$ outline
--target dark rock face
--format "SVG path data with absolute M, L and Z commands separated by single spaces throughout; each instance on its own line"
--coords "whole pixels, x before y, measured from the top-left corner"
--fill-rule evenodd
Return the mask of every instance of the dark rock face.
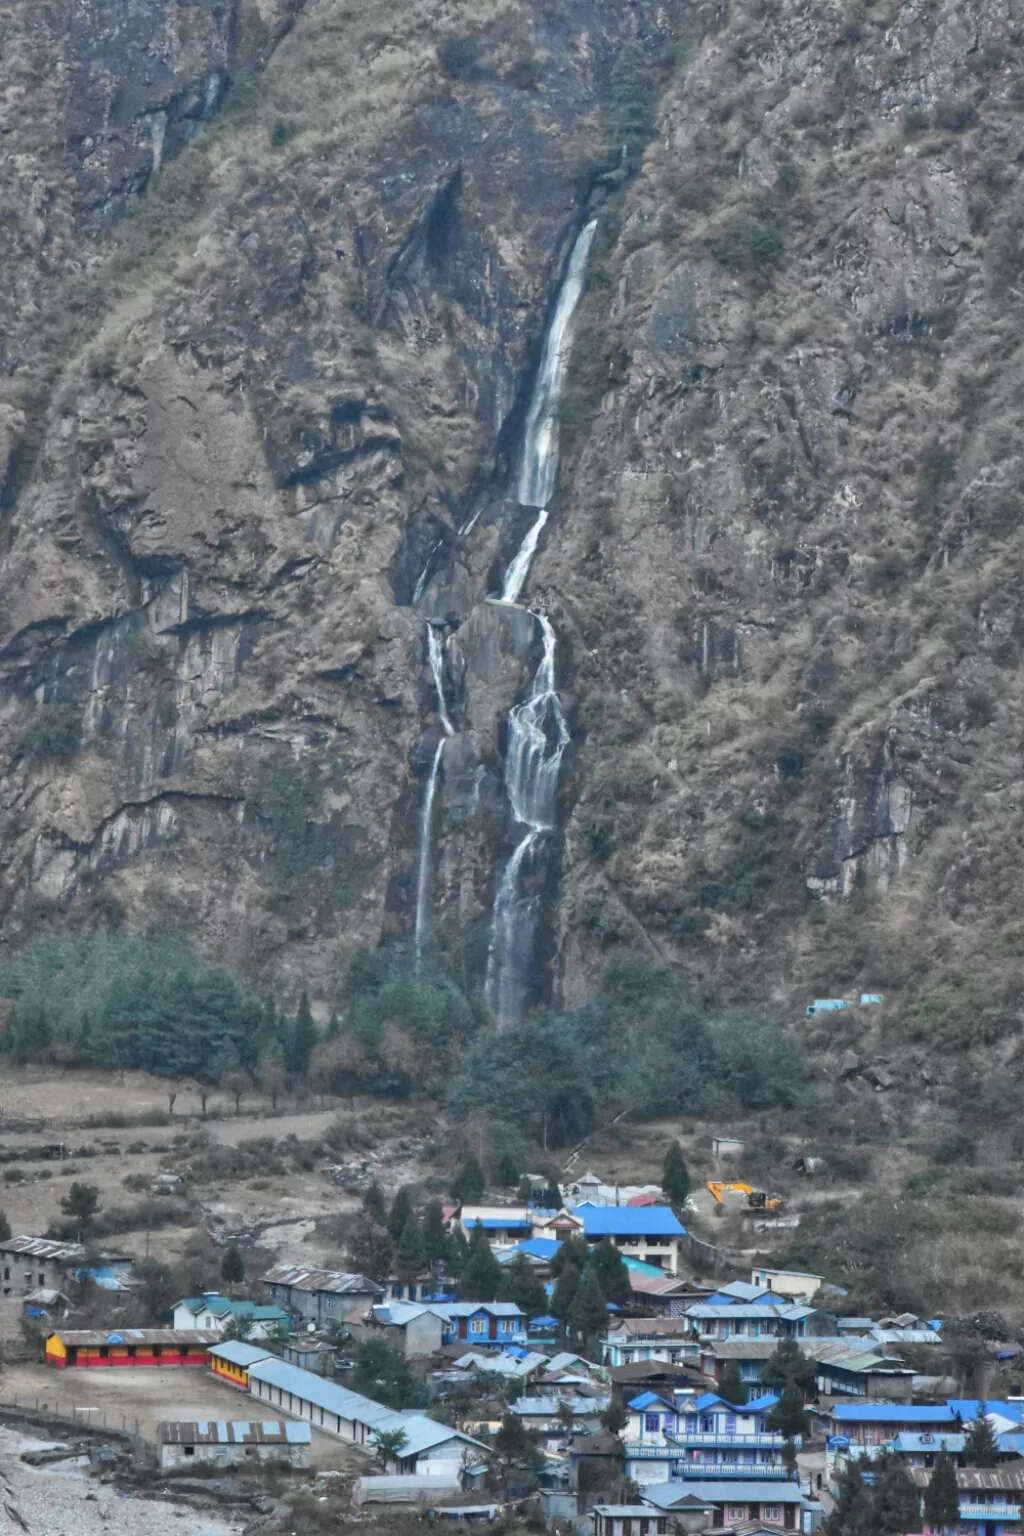
M 47 239 L 79 244 L 86 305 L 134 303 L 83 364 L 60 357 L 33 396 L 23 389 L 0 420 L 8 517 L 0 576 L 0 737 L 10 763 L 0 884 L 13 935 L 36 896 L 63 912 L 109 884 L 129 907 L 170 899 L 188 906 L 192 881 L 205 886 L 194 916 L 201 941 L 230 960 L 299 964 L 310 979 L 336 965 L 338 910 L 351 911 L 347 943 L 410 932 L 419 799 L 432 751 L 430 690 L 418 682 L 424 612 L 450 626 L 449 703 L 459 728 L 446 753 L 436 876 L 442 928 L 484 924 L 505 830 L 502 722 L 537 665 L 535 623 L 485 603 L 523 530 L 507 494 L 543 328 L 603 150 L 613 59 L 628 38 L 655 62 L 666 47 L 661 12 L 652 4 L 577 1 L 480 25 L 469 7 L 449 40 L 401 17 L 389 42 L 369 13 L 349 16 L 343 37 L 295 0 L 194 5 L 172 0 L 68 0 L 27 22 L 14 42 L 54 61 L 46 120 L 59 205 L 49 210 Z M 159 289 L 144 271 L 104 291 L 106 253 L 130 260 L 135 226 L 121 220 L 160 164 L 179 156 L 183 228 Z M 10 253 L 43 295 L 48 279 L 30 222 L 11 230 Z M 27 333 L 19 305 L 0 337 L 16 379 Z M 299 869 L 286 858 L 289 806 L 306 808 Z M 74 750 L 46 760 L 32 746 L 61 724 Z M 245 921 L 208 920 L 223 879 Z M 302 116 L 326 60 L 333 72 L 328 102 Z M 389 95 L 388 48 L 404 48 L 401 89 Z M 233 113 L 222 114 L 229 88 L 250 77 Z M 156 180 L 144 213 L 163 217 Z
M 134 0 L 128 7 L 119 0 L 67 0 L 57 9 L 65 13 L 53 34 L 53 46 L 66 72 L 67 90 L 64 118 L 67 146 L 73 162 L 79 217 L 92 230 L 100 230 L 123 213 L 127 200 L 143 191 L 154 169 L 178 153 L 218 109 L 232 68 L 238 9 L 232 0 L 216 0 L 206 5 L 184 5 L 175 0 Z

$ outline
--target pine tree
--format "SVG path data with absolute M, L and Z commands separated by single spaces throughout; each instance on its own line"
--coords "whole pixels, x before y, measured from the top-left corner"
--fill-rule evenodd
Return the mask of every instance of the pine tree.
M 581 1274 L 589 1259 L 590 1253 L 589 1247 L 581 1235 L 573 1235 L 563 1240 L 553 1256 L 550 1267 L 552 1277 L 558 1279 L 564 1268 L 571 1265 Z
M 535 1468 L 540 1465 L 542 1458 L 521 1418 L 509 1409 L 504 1415 L 493 1441 L 493 1449 L 506 1470 L 506 1475 L 516 1462 Z
M 621 1399 L 613 1396 L 607 1408 L 600 1416 L 601 1425 L 607 1432 L 616 1436 L 620 1436 L 628 1423 L 628 1413 Z
M 785 1387 L 779 1400 L 772 1408 L 767 1416 L 768 1428 L 789 1438 L 807 1433 L 807 1417 L 803 1397 L 794 1383 L 790 1382 Z
M 937 1457 L 929 1483 L 924 1494 L 924 1513 L 926 1521 L 933 1531 L 946 1532 L 955 1528 L 959 1523 L 959 1493 L 955 1470 L 950 1456 L 943 1449 Z
M 551 1313 L 562 1323 L 563 1327 L 568 1325 L 571 1311 L 581 1282 L 580 1271 L 574 1264 L 566 1264 L 557 1279 L 551 1301 Z
M 457 1281 L 464 1275 L 469 1259 L 469 1244 L 461 1227 L 455 1223 L 449 1235 L 447 1256 L 445 1261 L 447 1271 L 451 1278 Z
M 663 1167 L 662 1190 L 673 1207 L 684 1207 L 690 1191 L 690 1177 L 681 1148 L 677 1142 L 673 1142 L 667 1151 Z
M 733 1406 L 738 1406 L 746 1403 L 748 1395 L 741 1376 L 738 1363 L 730 1360 L 726 1365 L 718 1381 L 717 1388 L 718 1395 L 727 1403 Z
M 374 1181 L 368 1187 L 362 1196 L 362 1204 L 364 1212 L 377 1224 L 383 1226 L 387 1226 L 387 1207 L 385 1197 L 379 1185 Z
M 245 1265 L 240 1251 L 236 1244 L 231 1244 L 226 1248 L 221 1265 L 221 1277 L 227 1284 L 240 1284 L 245 1279 Z
M 781 1395 L 789 1384 L 795 1387 L 804 1398 L 814 1393 L 817 1376 L 817 1365 L 801 1349 L 796 1340 L 787 1339 L 780 1342 L 764 1366 L 761 1377 L 761 1387 Z
M 414 1282 L 423 1276 L 427 1268 L 427 1258 L 420 1221 L 412 1210 L 401 1233 L 395 1252 L 394 1267 L 397 1278 L 407 1284 Z
M 0 1241 L 5 1241 L 9 1240 L 12 1234 L 11 1226 L 6 1211 L 0 1210 Z
M 879 1536 L 902 1536 L 918 1527 L 920 1515 L 920 1502 L 917 1490 L 900 1457 L 892 1453 L 881 1456 L 875 1463 L 876 1478 L 873 1497 L 875 1528 Z
M 433 1265 L 444 1262 L 447 1258 L 449 1245 L 448 1236 L 444 1228 L 443 1211 L 440 1204 L 435 1201 L 427 1204 L 423 1212 L 423 1238 L 428 1264 Z
M 518 1254 L 503 1269 L 503 1276 L 498 1299 L 511 1302 L 519 1306 L 528 1317 L 542 1315 L 548 1306 L 544 1288 L 533 1267 L 524 1254 Z
M 486 1236 L 485 1229 L 477 1223 L 473 1228 L 469 1244 L 469 1252 L 459 1287 L 460 1299 L 489 1302 L 495 1301 L 502 1283 L 502 1269 L 494 1255 Z
M 292 1076 L 303 1078 L 307 1075 L 311 1056 L 316 1043 L 316 1031 L 310 1008 L 307 991 L 303 990 L 296 1019 L 285 1041 L 285 1065 Z
M 977 1415 L 968 1427 L 965 1437 L 963 1454 L 965 1465 L 980 1468 L 992 1468 L 997 1464 L 999 1456 L 998 1442 L 992 1423 L 987 1413 L 987 1406 L 983 1401 L 979 1406 Z
M 387 1229 L 375 1223 L 369 1215 L 363 1213 L 354 1225 L 348 1248 L 349 1259 L 354 1271 L 378 1282 L 382 1282 L 389 1278 L 393 1259 L 393 1245 Z
M 569 1326 L 573 1333 L 586 1343 L 593 1341 L 603 1332 L 607 1322 L 607 1306 L 598 1274 L 593 1265 L 588 1265 L 573 1299 L 568 1316 Z
M 340 1021 L 336 1012 L 333 1011 L 325 1033 L 325 1040 L 332 1040 L 339 1037 L 341 1032 Z
M 472 1156 L 467 1156 L 459 1165 L 452 1182 L 452 1194 L 459 1204 L 474 1204 L 480 1201 L 485 1191 L 486 1185 L 484 1173 L 479 1160 Z
M 400 1239 L 413 1210 L 413 1192 L 408 1186 L 403 1186 L 396 1192 L 388 1215 L 386 1224 L 392 1240 L 397 1243 Z
M 618 1249 L 609 1237 L 605 1236 L 590 1253 L 589 1262 L 597 1273 L 605 1300 L 621 1306 L 629 1304 L 633 1298 L 629 1271 Z
M 823 1536 L 874 1536 L 874 1511 L 872 1493 L 864 1481 L 862 1462 L 849 1462 L 840 1477 L 837 1501 L 822 1528 Z

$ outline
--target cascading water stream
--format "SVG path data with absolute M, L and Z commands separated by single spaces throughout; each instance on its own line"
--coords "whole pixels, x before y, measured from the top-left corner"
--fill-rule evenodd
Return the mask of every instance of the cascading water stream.
M 501 1023 L 513 1021 L 521 1015 L 527 992 L 540 897 L 520 895 L 521 875 L 545 834 L 555 830 L 559 772 L 571 736 L 555 687 L 555 633 L 546 616 L 537 614 L 544 642 L 543 657 L 534 678 L 529 698 L 509 712 L 505 775 L 506 788 L 516 823 L 525 829 L 502 875 L 495 897 L 486 987 L 488 1002 Z
M 445 745 L 454 732 L 445 699 L 443 670 L 444 664 L 444 648 L 440 633 L 429 622 L 427 626 L 429 660 L 437 696 L 438 712 L 443 732 L 435 751 L 421 812 L 421 819 L 415 931 L 415 949 L 417 966 L 421 961 L 424 944 L 429 936 L 431 911 L 432 837 L 433 812 Z
M 514 818 L 523 831 L 499 881 L 494 902 L 486 984 L 487 1001 L 500 1024 L 507 1025 L 519 1019 L 527 996 L 541 897 L 521 895 L 522 877 L 547 833 L 555 831 L 558 778 L 570 733 L 555 687 L 556 635 L 546 615 L 535 614 L 543 634 L 543 654 L 527 699 L 509 712 L 504 783 Z M 529 575 L 555 487 L 559 460 L 559 410 L 571 351 L 575 313 L 582 294 L 586 263 L 597 224 L 594 220 L 583 229 L 574 246 L 545 341 L 542 357 L 527 415 L 517 495 L 519 505 L 540 509 L 506 573 L 501 601 L 516 605 Z

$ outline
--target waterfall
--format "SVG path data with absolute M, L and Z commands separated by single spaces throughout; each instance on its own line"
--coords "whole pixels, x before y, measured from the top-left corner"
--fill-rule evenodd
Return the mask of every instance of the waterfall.
M 575 242 L 545 341 L 542 357 L 527 416 L 517 498 L 520 505 L 546 508 L 553 494 L 558 467 L 559 447 L 558 408 L 563 390 L 571 351 L 575 313 L 582 293 L 586 263 L 597 225 L 596 219 L 585 226 Z
M 528 989 L 540 897 L 520 895 L 520 876 L 546 834 L 556 829 L 556 805 L 559 775 L 564 752 L 570 741 L 569 729 L 555 687 L 556 634 L 546 616 L 537 614 L 543 637 L 543 655 L 527 699 L 509 712 L 504 784 L 515 820 L 524 830 L 504 871 L 495 896 L 486 985 L 487 1002 L 503 1024 L 520 1017 Z
M 499 881 L 494 901 L 486 983 L 487 1002 L 501 1024 L 513 1023 L 521 1016 L 528 990 L 541 897 L 520 893 L 521 878 L 536 853 L 542 851 L 545 836 L 556 829 L 556 806 L 559 772 L 571 736 L 555 687 L 556 635 L 546 615 L 536 613 L 543 637 L 543 654 L 526 701 L 509 711 L 504 784 L 514 819 L 523 830 Z M 517 604 L 530 572 L 557 479 L 559 460 L 559 409 L 570 359 L 576 310 L 582 294 L 586 265 L 597 221 L 588 222 L 576 240 L 548 330 L 526 420 L 517 495 L 519 505 L 540 509 L 505 575 L 501 600 Z
M 432 864 L 431 860 L 433 813 L 445 745 L 454 732 L 445 699 L 443 670 L 444 662 L 444 646 L 438 630 L 427 622 L 428 655 L 436 691 L 438 711 L 443 733 L 435 751 L 421 812 L 419 859 L 415 929 L 415 949 L 417 965 L 421 962 L 423 946 L 429 935 L 431 923 L 430 901 Z

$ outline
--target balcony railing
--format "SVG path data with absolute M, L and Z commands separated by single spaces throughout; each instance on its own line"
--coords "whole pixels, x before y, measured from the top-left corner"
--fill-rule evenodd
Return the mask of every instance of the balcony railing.
M 785 1439 L 780 1433 L 768 1432 L 746 1434 L 707 1432 L 681 1430 L 673 1439 L 673 1443 L 689 1447 L 715 1446 L 719 1445 L 740 1448 L 781 1448 Z M 800 1436 L 795 1438 L 795 1444 L 799 1447 L 802 1443 Z
M 627 1459 L 636 1460 L 650 1460 L 671 1461 L 678 1466 L 695 1467 L 719 1464 L 687 1457 L 683 1452 L 683 1447 L 676 1445 L 657 1446 L 647 1442 L 625 1442 L 624 1447 L 624 1454 Z M 723 1464 L 732 1469 L 734 1475 L 745 1475 L 747 1470 L 752 1470 L 759 1464 L 733 1461 Z M 781 1453 L 776 1464 L 782 1466 Z
M 785 1438 L 780 1434 L 772 1432 L 750 1434 L 693 1432 L 683 1429 L 675 1436 L 667 1438 L 663 1445 L 646 1440 L 629 1443 L 641 1447 L 653 1445 L 660 1451 L 671 1451 L 686 1448 L 721 1447 L 740 1449 L 781 1449 Z M 802 1447 L 802 1437 L 796 1436 L 793 1441 L 798 1450 Z
M 1021 1504 L 964 1504 L 960 1505 L 960 1515 L 962 1519 L 973 1519 L 1011 1521 L 1021 1520 Z
M 679 1461 L 674 1464 L 670 1481 L 677 1482 L 688 1479 L 699 1480 L 720 1477 L 743 1481 L 751 1479 L 784 1479 L 789 1476 L 781 1459 L 773 1464 L 744 1464 L 717 1462 L 711 1463 L 696 1461 Z

